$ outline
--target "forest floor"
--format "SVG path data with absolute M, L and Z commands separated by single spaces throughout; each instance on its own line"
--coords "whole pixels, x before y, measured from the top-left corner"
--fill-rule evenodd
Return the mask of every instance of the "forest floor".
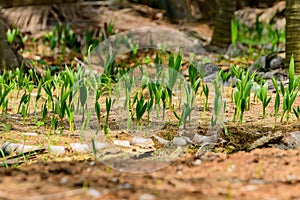
M 11 115 L 3 120 L 0 127 L 1 134 L 0 138 L 1 144 L 7 141 L 11 143 L 26 143 L 26 145 L 44 145 L 65 146 L 65 153 L 61 155 L 50 154 L 46 149 L 21 155 L 12 155 L 5 160 L 1 160 L 4 167 L 0 168 L 0 199 L 105 199 L 137 199 L 141 200 L 168 199 L 269 199 L 276 200 L 287 199 L 291 200 L 300 199 L 300 155 L 299 142 L 300 128 L 299 121 L 292 117 L 288 122 L 277 122 L 276 128 L 273 128 L 274 119 L 273 112 L 273 106 L 269 106 L 267 110 L 267 118 L 263 120 L 260 102 L 251 100 L 251 110 L 245 112 L 243 124 L 231 122 L 233 114 L 234 104 L 228 100 L 225 116 L 225 124 L 230 134 L 221 134 L 216 148 L 201 155 L 197 154 L 194 147 L 185 150 L 183 155 L 165 167 L 152 172 L 136 173 L 128 173 L 120 171 L 95 160 L 92 154 L 76 152 L 70 147 L 70 143 L 82 143 L 80 136 L 65 130 L 63 135 L 50 133 L 46 126 L 40 126 L 34 116 L 28 117 L 24 122 L 19 115 Z M 181 30 L 190 30 L 204 38 L 210 38 L 212 34 L 212 29 L 208 23 L 198 23 L 179 25 L 175 25 L 163 20 L 154 20 L 129 13 L 124 17 L 115 17 L 119 15 L 112 15 L 116 28 L 122 30 L 140 27 L 142 23 L 144 26 L 169 27 Z M 300 105 L 299 96 L 294 104 Z M 155 161 L 146 164 L 155 166 Z M 273 98 L 270 105 L 274 105 Z

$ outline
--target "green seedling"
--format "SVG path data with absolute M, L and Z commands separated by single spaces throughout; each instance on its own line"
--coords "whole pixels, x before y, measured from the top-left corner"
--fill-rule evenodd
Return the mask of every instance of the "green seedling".
M 162 90 L 161 99 L 163 106 L 163 121 L 165 118 L 165 114 L 167 106 L 167 102 L 168 90 Z
M 86 87 L 85 83 L 84 83 L 80 86 L 78 87 L 80 87 L 79 90 L 79 97 L 81 108 L 83 109 L 82 116 L 82 120 L 84 120 L 85 116 L 84 117 L 85 110 L 87 106 L 86 103 L 88 95 L 87 85 Z
M 150 123 L 150 113 L 151 113 L 154 102 L 154 98 L 150 96 L 150 98 L 147 103 L 147 118 L 148 126 Z
M 97 116 L 98 123 L 100 126 L 101 120 L 101 111 L 100 106 L 99 99 L 101 95 L 101 90 L 98 89 L 96 92 L 95 106 L 93 107 L 95 107 L 95 111 Z
M 175 61 L 175 57 L 174 54 L 171 54 L 169 60 L 169 65 L 168 65 L 170 69 L 168 70 L 169 74 L 169 82 L 168 89 L 169 87 L 171 91 L 172 90 L 175 84 L 179 73 L 179 69 L 181 65 L 181 62 L 182 58 L 180 54 L 177 55 L 176 59 Z
M 27 115 L 29 111 L 29 107 L 31 98 L 31 94 L 34 88 L 34 85 L 32 81 L 30 81 L 30 77 L 26 76 L 25 75 L 24 82 L 24 86 L 25 92 L 22 96 L 20 101 L 18 109 L 18 113 L 20 112 L 20 108 L 22 109 L 21 112 L 23 118 L 25 118 Z
M 291 92 L 293 93 L 290 93 L 288 89 L 285 90 L 283 85 L 281 82 L 281 90 L 284 95 L 283 96 L 283 113 L 281 117 L 281 122 L 282 122 L 284 117 L 286 117 L 287 122 L 289 119 L 289 115 L 291 112 L 292 106 L 296 98 L 298 93 L 298 89 Z
M 275 89 L 276 93 L 275 101 L 274 106 L 274 128 L 276 125 L 276 123 L 279 110 L 280 102 L 280 93 L 279 89 L 278 84 L 275 78 L 273 76 L 272 81 L 273 85 Z
M 148 87 L 150 95 L 150 98 L 153 100 L 154 99 L 155 108 L 157 113 L 157 117 L 160 110 L 160 106 L 159 105 L 162 98 L 160 97 L 162 97 L 163 89 L 160 83 L 159 82 L 159 81 L 156 82 L 148 83 Z
M 138 44 L 130 43 L 130 50 L 131 48 L 130 54 L 130 58 L 132 58 L 137 55 L 139 49 L 139 45 Z
M 137 124 L 140 125 L 141 125 L 140 122 L 143 116 L 146 111 L 148 103 L 149 102 L 145 102 L 143 96 L 139 97 L 141 98 L 137 98 L 136 109 L 136 114 Z
M 18 37 L 22 40 L 21 41 L 23 45 L 27 40 L 28 38 L 27 34 L 26 36 L 22 36 L 21 31 L 20 33 L 20 29 L 16 28 L 12 29 L 8 29 L 6 33 L 7 39 L 7 41 L 11 44 L 13 44 L 17 37 Z
M 253 88 L 255 93 L 258 98 L 262 103 L 263 111 L 262 109 L 263 113 L 263 118 L 267 117 L 266 116 L 266 108 L 270 102 L 272 97 L 268 96 L 268 82 L 266 81 L 262 86 L 258 85 L 255 81 L 253 84 Z
M 6 99 L 6 98 L 11 90 L 12 90 L 13 86 L 14 85 L 7 86 L 9 85 L 3 84 L 1 84 L 0 87 L 0 104 L 1 110 L 2 108 L 2 113 L 4 113 L 3 111 L 6 110 L 7 110 L 8 103 L 8 99 Z
M 232 19 L 231 22 L 231 41 L 234 46 L 236 45 L 238 38 L 238 21 L 236 19 Z
M 201 77 L 196 77 L 198 76 L 198 72 L 196 68 L 191 64 L 189 67 L 188 71 L 189 75 L 190 82 L 192 86 L 195 93 L 196 95 L 201 84 Z
M 56 32 L 55 28 L 52 32 L 46 33 L 43 37 L 43 42 L 45 45 L 48 41 L 51 50 L 53 51 L 57 45 L 58 41 L 58 38 L 56 36 Z
M 66 113 L 69 112 L 73 112 L 72 107 L 69 106 L 67 102 L 68 97 L 70 101 L 74 87 L 69 87 L 69 86 L 71 83 L 71 81 L 65 73 L 64 75 L 62 75 L 63 84 L 61 87 L 60 95 L 58 96 L 56 96 L 55 105 L 55 111 L 58 115 L 60 119 L 60 125 L 61 135 L 62 133 L 63 123 L 63 119 Z
M 77 40 L 76 35 L 75 35 L 73 30 L 70 29 L 69 25 L 63 25 L 62 27 L 63 35 L 61 36 L 62 38 L 63 52 L 64 54 L 64 48 L 67 47 L 75 51 L 75 52 L 79 52 L 80 50 L 80 44 Z
M 114 25 L 113 21 L 109 21 L 108 25 L 105 21 L 104 26 L 102 30 L 102 35 L 100 37 L 101 42 L 105 40 L 110 36 L 114 34 L 113 28 L 114 30 Z
M 293 108 L 293 111 L 298 121 L 300 120 L 300 107 L 298 106 L 297 108 Z
M 235 122 L 237 117 L 239 116 L 240 122 L 241 124 L 243 119 L 243 114 L 246 108 L 246 107 L 250 102 L 250 94 L 253 83 L 253 79 L 255 75 L 255 73 L 250 76 L 250 74 L 249 69 L 248 69 L 245 74 L 243 71 L 241 73 L 240 70 L 233 70 L 233 74 L 236 74 L 237 76 L 236 86 L 234 90 L 233 97 L 235 106 L 235 110 L 234 115 L 233 122 Z
M 202 86 L 202 90 L 205 96 L 204 111 L 205 112 L 206 112 L 208 104 L 209 93 L 209 89 L 207 84 L 203 84 Z
M 156 75 L 159 76 L 161 75 L 163 67 L 162 66 L 162 60 L 159 55 L 157 51 L 156 54 L 154 61 L 154 64 L 156 68 Z
M 45 103 L 42 108 L 42 122 L 45 124 L 47 117 L 48 111 L 46 103 Z
M 220 70 L 219 75 L 220 73 L 219 77 L 220 75 L 223 84 L 229 79 L 230 75 L 230 73 L 228 72 L 226 72 L 222 70 Z
M 291 112 L 292 108 L 292 106 L 298 94 L 300 81 L 300 75 L 298 75 L 295 79 L 294 68 L 294 57 L 292 54 L 290 61 L 288 77 L 289 79 L 289 84 L 287 88 L 284 88 L 284 86 L 282 83 L 280 84 L 281 92 L 283 96 L 283 113 L 281 117 L 281 122 L 282 122 L 284 117 L 286 117 L 287 122 L 289 120 L 289 116 Z
M 178 54 L 176 58 L 176 60 L 174 55 L 173 52 L 170 56 L 169 61 L 168 68 L 169 66 L 168 73 L 168 87 L 167 87 L 169 102 L 169 107 L 171 107 L 172 103 L 172 91 L 176 82 L 178 77 L 179 71 L 181 65 L 181 61 L 182 59 L 181 54 Z
M 221 73 L 218 73 L 218 74 L 213 83 L 215 92 L 214 101 L 214 114 L 212 116 L 211 122 L 211 126 L 213 127 L 218 124 L 217 123 L 221 116 L 222 109 L 224 108 L 224 112 L 225 110 L 225 103 L 223 106 L 223 103 L 221 91 L 219 81 Z
M 194 106 L 194 101 L 195 101 L 193 92 L 194 92 L 190 84 L 186 83 L 184 85 L 185 92 L 186 102 L 185 101 L 182 109 L 181 116 L 179 116 L 174 110 L 173 112 L 175 116 L 179 121 L 179 127 L 182 123 L 183 124 L 183 128 L 186 128 L 187 122 L 188 117 L 190 117 L 192 110 L 193 112 Z
M 103 129 L 104 129 L 104 133 L 107 134 L 109 130 L 108 127 L 109 116 L 110 114 L 111 108 L 114 102 L 110 97 L 108 97 L 110 98 L 106 97 L 106 118 L 105 123 Z
M 100 41 L 99 40 L 94 38 L 95 33 L 95 29 L 91 29 L 90 31 L 88 30 L 85 31 L 85 41 L 84 54 L 87 55 L 88 55 L 90 51 L 91 52 L 95 47 L 99 45 Z
M 259 18 L 257 14 L 256 19 L 255 28 L 257 35 L 257 41 L 261 41 L 261 40 L 263 33 L 264 26 L 262 22 L 259 21 Z M 256 39 L 254 36 L 254 40 Z

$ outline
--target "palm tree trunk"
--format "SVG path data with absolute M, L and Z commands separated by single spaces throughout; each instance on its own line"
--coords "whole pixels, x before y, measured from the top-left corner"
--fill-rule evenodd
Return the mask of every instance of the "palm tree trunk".
M 228 46 L 231 42 L 231 21 L 234 16 L 234 13 L 236 9 L 237 4 L 237 0 L 221 0 L 220 3 L 218 10 L 217 16 L 215 20 L 215 26 L 214 33 L 212 39 L 211 44 L 217 46 L 224 48 Z
M 3 23 L 1 19 L 0 20 L 0 71 L 4 70 L 5 69 L 13 69 L 20 66 L 20 64 L 17 57 L 15 53 L 10 47 L 7 41 L 7 40 Z
M 287 0 L 286 11 L 286 52 L 285 67 L 289 66 L 290 59 L 292 54 L 294 54 L 295 62 L 295 71 L 296 73 L 300 73 L 300 33 L 299 35 L 300 29 L 300 0 Z

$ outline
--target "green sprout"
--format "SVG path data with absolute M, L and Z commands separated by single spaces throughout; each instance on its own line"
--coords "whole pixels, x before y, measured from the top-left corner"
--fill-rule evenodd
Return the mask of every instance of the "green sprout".
M 299 122 L 300 119 L 300 108 L 298 105 L 297 108 L 293 108 L 293 109 L 294 114 Z
M 281 83 L 280 85 L 282 96 L 283 94 L 283 113 L 281 117 L 281 122 L 282 122 L 284 117 L 286 117 L 287 122 L 289 119 L 289 114 L 291 113 L 292 107 L 293 104 L 298 94 L 300 81 L 300 75 L 298 75 L 295 79 L 294 64 L 294 57 L 292 54 L 290 61 L 288 77 L 289 79 L 289 84 L 287 88 L 284 88 L 284 86 L 281 81 Z
M 221 69 L 219 73 L 223 84 L 227 81 L 230 76 L 230 73 L 228 72 L 226 72 L 222 70 Z
M 271 97 L 269 96 L 268 98 L 268 82 L 266 81 L 262 86 L 258 85 L 255 81 L 253 84 L 253 88 L 255 93 L 258 98 L 262 103 L 263 111 L 262 109 L 263 113 L 263 118 L 267 117 L 266 116 L 266 108 L 270 102 L 271 101 Z
M 5 112 L 3 112 L 6 108 L 7 111 L 8 102 L 8 98 L 7 100 L 6 98 L 11 90 L 12 90 L 13 86 L 12 85 L 8 85 L 3 83 L 3 84 L 0 85 L 0 107 L 2 108 L 2 114 Z
M 300 120 L 300 107 L 298 106 L 297 108 L 293 108 L 293 111 L 298 121 Z
M 184 102 L 184 105 L 182 109 L 181 116 L 179 116 L 174 110 L 173 112 L 175 116 L 179 121 L 179 127 L 182 123 L 183 124 L 183 128 L 186 128 L 187 122 L 188 117 L 190 117 L 192 110 L 193 112 L 194 106 L 194 102 L 195 100 L 194 96 L 194 92 L 190 84 L 186 83 L 184 85 L 185 92 L 186 102 Z
M 235 108 L 233 120 L 234 123 L 239 115 L 240 120 L 239 120 L 241 124 L 243 120 L 243 114 L 246 108 L 250 101 L 250 94 L 253 83 L 253 79 L 255 75 L 255 73 L 254 73 L 250 76 L 249 68 L 246 72 L 246 73 L 242 70 L 236 69 L 238 70 L 233 70 L 233 74 L 236 74 L 237 76 L 236 86 L 234 90 L 233 96 L 234 100 Z
M 110 98 L 106 97 L 106 118 L 105 123 L 103 129 L 104 129 L 104 133 L 107 134 L 109 130 L 108 127 L 108 122 L 111 109 L 112 105 L 114 102 L 110 97 L 108 97 Z
M 280 93 L 279 89 L 278 84 L 275 78 L 273 76 L 272 80 L 276 93 L 275 101 L 274 106 L 274 128 L 276 125 L 276 123 L 279 110 L 280 102 Z
M 238 21 L 236 19 L 232 19 L 231 22 L 231 41 L 234 46 L 236 45 L 238 38 Z
M 154 102 L 154 100 L 153 95 L 152 97 L 150 92 L 150 98 L 147 103 L 147 121 L 149 126 L 150 122 L 150 113 L 151 113 Z
M 189 67 L 188 71 L 189 75 L 190 82 L 192 86 L 195 93 L 196 95 L 201 84 L 201 77 L 198 78 L 197 75 L 198 77 L 198 72 L 196 68 L 191 64 Z
M 101 120 L 101 111 L 100 106 L 99 99 L 101 95 L 101 91 L 98 89 L 96 92 L 95 106 L 93 107 L 95 107 L 95 111 L 97 116 L 98 123 L 100 126 Z
M 214 114 L 212 116 L 211 121 L 211 125 L 213 128 L 217 124 L 219 118 L 220 120 L 221 114 L 222 109 L 223 107 L 225 111 L 225 104 L 224 104 L 222 99 L 221 88 L 220 90 L 221 84 L 220 86 L 219 81 L 221 74 L 222 71 L 220 71 L 216 77 L 213 83 L 215 92 L 214 101 Z
M 182 59 L 181 54 L 178 54 L 176 58 L 176 60 L 174 55 L 173 52 L 170 56 L 169 61 L 168 68 L 169 66 L 168 73 L 168 88 L 167 86 L 168 95 L 170 102 L 169 100 L 169 105 L 171 108 L 172 100 L 172 91 L 177 80 L 179 73 L 179 69 L 181 65 L 181 61 Z
M 26 36 L 22 36 L 22 35 L 19 28 L 16 28 L 12 29 L 8 29 L 6 33 L 7 39 L 7 40 L 10 44 L 14 44 L 13 43 L 16 39 L 18 36 L 21 40 L 22 44 L 23 44 L 27 41 L 28 37 L 26 34 Z
M 145 102 L 143 96 L 139 97 L 141 98 L 137 98 L 136 109 L 136 114 L 137 124 L 140 125 L 141 125 L 140 123 L 140 119 L 141 120 L 143 116 L 146 111 L 148 104 L 148 102 Z
M 209 88 L 207 84 L 203 84 L 202 86 L 202 90 L 205 96 L 204 113 L 205 112 L 206 112 L 208 104 L 209 90 Z

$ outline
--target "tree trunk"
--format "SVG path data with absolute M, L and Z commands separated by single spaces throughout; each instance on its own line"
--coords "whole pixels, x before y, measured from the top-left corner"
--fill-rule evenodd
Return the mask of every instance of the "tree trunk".
M 17 56 L 13 50 L 10 47 L 7 41 L 7 40 L 3 23 L 1 19 L 0 20 L 0 71 L 2 71 L 5 69 L 13 69 L 20 66 Z
M 285 67 L 289 66 L 290 59 L 292 54 L 294 54 L 295 62 L 295 69 L 296 73 L 300 73 L 300 33 L 299 35 L 300 29 L 300 0 L 287 0 L 286 9 L 286 50 Z
M 228 46 L 231 42 L 231 21 L 234 15 L 235 9 L 236 11 L 237 1 L 235 0 L 221 0 L 220 3 L 218 10 L 217 16 L 215 20 L 215 25 L 214 32 L 211 43 L 213 45 L 224 48 Z

